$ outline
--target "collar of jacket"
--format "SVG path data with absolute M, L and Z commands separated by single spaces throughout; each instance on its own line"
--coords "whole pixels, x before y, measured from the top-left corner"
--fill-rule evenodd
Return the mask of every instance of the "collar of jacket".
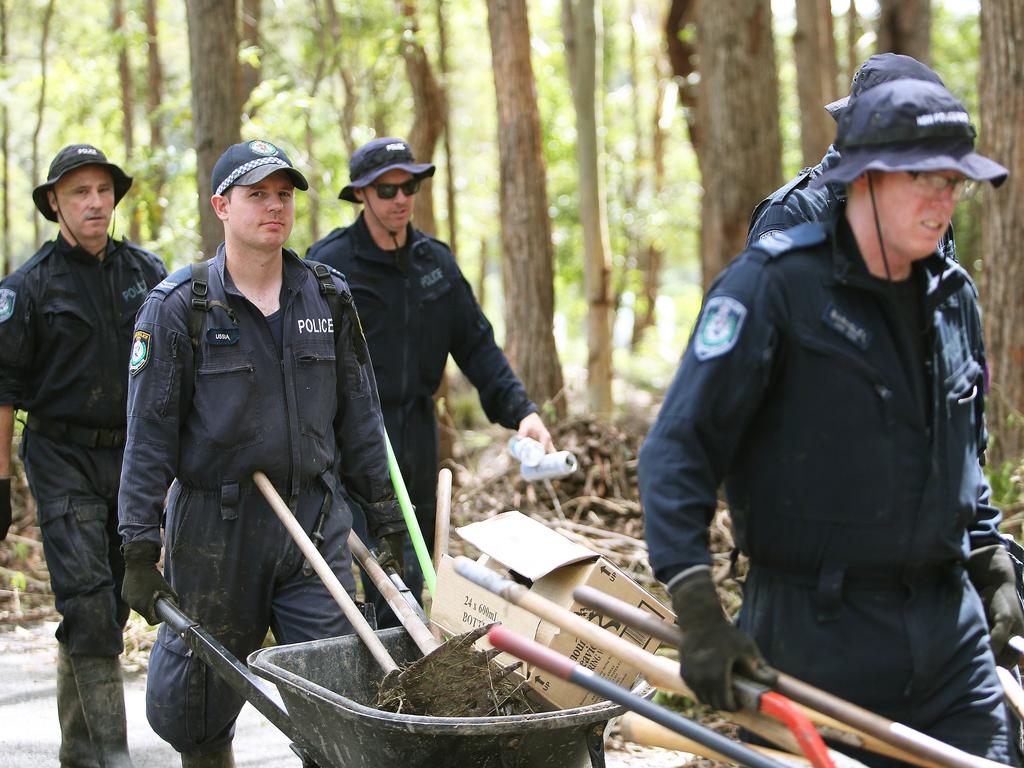
M 79 245 L 72 245 L 58 232 L 55 242 L 55 248 L 57 253 L 80 262 L 88 264 L 94 264 L 99 261 L 96 256 L 86 251 Z M 119 247 L 122 243 L 108 236 L 107 242 L 105 246 L 105 250 L 104 263 L 112 257 L 120 250 Z
M 359 216 L 352 226 L 354 237 L 354 249 L 356 257 L 370 261 L 397 266 L 397 253 L 404 248 L 407 254 L 413 254 L 422 240 L 426 237 L 409 222 L 406 226 L 406 241 L 402 249 L 385 250 L 379 247 L 374 241 L 365 220 L 365 210 Z
M 298 292 L 301 288 L 303 281 L 310 278 L 312 273 L 302 263 L 296 253 L 289 249 L 283 247 L 282 251 L 283 261 L 283 287 L 293 293 Z M 243 297 L 242 293 L 236 288 L 230 274 L 226 272 L 226 255 L 225 246 L 222 242 L 218 247 L 212 266 L 224 287 L 225 292 L 236 296 Z

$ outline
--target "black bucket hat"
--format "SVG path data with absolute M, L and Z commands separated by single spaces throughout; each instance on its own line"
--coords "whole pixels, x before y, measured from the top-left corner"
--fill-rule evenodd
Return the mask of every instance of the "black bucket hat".
M 825 109 L 838 121 L 851 100 L 877 85 L 899 79 L 916 79 L 935 83 L 944 87 L 943 81 L 932 69 L 911 56 L 887 52 L 873 55 L 863 62 L 854 75 L 849 95 L 825 105 Z
M 394 169 L 404 170 L 418 179 L 434 176 L 435 166 L 429 163 L 417 164 L 408 143 L 398 137 L 384 137 L 373 140 L 358 148 L 353 154 L 349 162 L 350 183 L 341 190 L 339 198 L 350 202 L 359 203 L 353 190 L 367 186 L 384 173 Z
M 963 105 L 943 87 L 934 83 L 911 79 L 901 79 L 879 85 L 853 99 L 839 121 L 835 143 L 842 156 L 837 164 L 811 182 L 811 189 L 833 182 L 848 184 L 867 171 L 874 170 L 885 172 L 912 171 L 956 171 L 975 181 L 989 181 L 997 187 L 1009 176 L 1006 168 L 974 151 L 975 130 Z
M 222 195 L 235 185 L 246 186 L 254 185 L 274 172 L 285 170 L 296 188 L 304 191 L 308 189 L 308 183 L 303 174 L 296 170 L 284 151 L 269 141 L 261 140 L 253 140 L 232 145 L 222 153 L 215 164 L 211 176 L 211 190 L 213 195 Z
M 57 153 L 50 164 L 47 180 L 35 187 L 32 194 L 33 200 L 37 208 L 46 219 L 57 223 L 57 215 L 50 205 L 47 194 L 64 175 L 73 170 L 86 165 L 96 165 L 104 168 L 110 172 L 113 179 L 115 207 L 131 187 L 133 179 L 118 166 L 109 162 L 103 152 L 90 144 L 75 144 L 64 147 Z

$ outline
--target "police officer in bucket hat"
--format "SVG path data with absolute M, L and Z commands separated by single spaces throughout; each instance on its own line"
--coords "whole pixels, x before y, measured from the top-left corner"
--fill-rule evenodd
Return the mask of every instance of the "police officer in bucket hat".
M 682 633 L 681 674 L 704 703 L 734 710 L 731 678 L 738 672 L 770 684 L 779 669 L 970 752 L 1002 762 L 1013 761 L 996 663 L 1014 664 L 1006 639 L 1024 629 L 1015 577 L 980 463 L 985 447 L 985 361 L 976 291 L 961 266 L 935 248 L 969 182 L 1003 183 L 1007 169 L 974 151 L 974 131 L 964 106 L 937 83 L 904 78 L 876 86 L 852 100 L 837 124 L 838 163 L 812 184 L 843 183 L 847 197 L 826 221 L 799 226 L 757 241 L 733 261 L 711 287 L 681 365 L 640 454 L 639 471 L 651 565 L 670 591 Z M 711 577 L 707 528 L 723 481 L 738 547 L 750 564 L 737 626 L 725 618 Z M 885 763 L 878 756 L 856 755 L 872 766 Z

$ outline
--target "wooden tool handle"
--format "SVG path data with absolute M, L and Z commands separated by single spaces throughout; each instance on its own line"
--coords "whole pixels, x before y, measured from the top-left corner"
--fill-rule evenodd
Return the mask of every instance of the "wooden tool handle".
M 441 558 L 448 553 L 448 545 L 450 533 L 450 522 L 452 479 L 451 469 L 443 468 L 438 473 L 437 494 L 437 503 L 435 523 L 435 534 L 433 560 L 435 570 L 439 569 Z
M 398 666 L 385 648 L 329 565 L 312 542 L 265 474 L 257 470 L 253 476 L 255 483 L 326 587 L 339 606 L 359 637 L 363 641 L 385 673 L 398 670 Z

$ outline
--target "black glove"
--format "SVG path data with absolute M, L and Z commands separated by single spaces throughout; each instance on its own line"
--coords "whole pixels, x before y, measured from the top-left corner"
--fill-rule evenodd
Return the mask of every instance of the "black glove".
M 774 685 L 778 674 L 768 666 L 751 638 L 727 620 L 720 603 L 709 571 L 701 569 L 683 578 L 672 588 L 672 602 L 682 634 L 680 648 L 681 676 L 701 702 L 719 710 L 734 711 L 738 708 L 733 691 L 733 673 L 738 673 L 764 685 Z
M 1024 613 L 1018 593 L 1017 575 L 1012 560 L 1004 546 L 996 544 L 979 548 L 970 553 L 966 568 L 970 579 L 982 599 L 990 631 L 992 650 L 999 665 L 1011 669 L 1016 666 L 1020 658 L 1019 654 L 1007 645 L 1012 636 L 1024 634 Z
M 11 493 L 11 478 L 0 479 L 0 541 L 5 539 L 12 522 Z
M 404 551 L 406 536 L 405 531 L 398 531 L 380 536 L 378 543 L 378 550 L 380 554 L 380 564 L 386 571 L 388 567 L 394 567 L 400 578 L 405 579 L 404 562 Z
M 125 562 L 125 573 L 121 591 L 123 599 L 151 625 L 155 625 L 161 622 L 155 611 L 155 602 L 158 597 L 165 597 L 176 603 L 179 599 L 177 594 L 164 578 L 157 566 L 160 554 L 160 545 L 154 541 L 136 540 L 123 545 L 122 552 Z

